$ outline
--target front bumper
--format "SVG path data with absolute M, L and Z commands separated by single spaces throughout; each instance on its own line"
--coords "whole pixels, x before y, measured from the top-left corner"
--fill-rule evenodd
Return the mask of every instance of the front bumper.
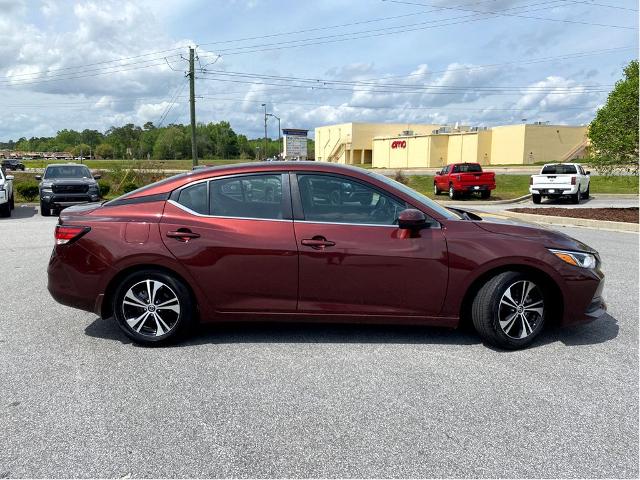
M 580 278 L 567 279 L 567 290 L 564 294 L 564 299 L 565 309 L 562 321 L 562 325 L 566 326 L 590 323 L 606 314 L 607 307 L 603 297 L 603 291 L 605 283 L 605 275 L 598 269 L 589 272 L 589 276 L 584 276 Z
M 0 205 L 9 201 L 8 199 L 7 192 L 4 190 L 0 190 Z
M 89 193 L 75 194 L 65 194 L 41 193 L 41 202 L 51 208 L 64 208 L 70 206 L 101 201 L 98 193 L 87 192 Z

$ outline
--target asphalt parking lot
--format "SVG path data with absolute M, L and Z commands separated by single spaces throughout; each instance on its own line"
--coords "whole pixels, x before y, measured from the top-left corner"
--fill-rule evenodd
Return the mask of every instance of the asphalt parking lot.
M 592 324 L 567 330 L 549 329 L 530 349 L 504 353 L 486 347 L 471 333 L 430 328 L 308 325 L 249 325 L 200 328 L 196 335 L 181 345 L 165 348 L 142 348 L 130 343 L 114 323 L 56 304 L 46 292 L 46 266 L 53 243 L 52 229 L 57 219 L 40 217 L 32 207 L 18 208 L 13 218 L 0 220 L 0 288 L 3 293 L 0 308 L 0 439 L 0 477 L 267 477 L 638 477 L 638 234 L 571 228 L 560 229 L 598 249 L 603 257 L 609 314 Z

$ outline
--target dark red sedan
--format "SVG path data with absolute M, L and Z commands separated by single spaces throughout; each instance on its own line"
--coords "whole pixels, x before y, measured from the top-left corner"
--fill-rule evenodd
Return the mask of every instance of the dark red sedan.
M 457 327 L 463 321 L 471 321 L 484 341 L 503 348 L 521 348 L 529 343 L 553 320 L 563 325 L 587 322 L 604 314 L 603 279 L 598 254 L 590 247 L 561 233 L 496 217 L 444 208 L 421 194 L 382 175 L 356 168 L 310 162 L 272 162 L 209 168 L 175 176 L 99 205 L 76 206 L 63 210 L 55 233 L 56 243 L 48 269 L 48 291 L 62 304 L 112 317 L 129 337 L 140 343 L 156 343 L 173 339 L 194 322 L 237 321 L 241 320 L 371 322 Z

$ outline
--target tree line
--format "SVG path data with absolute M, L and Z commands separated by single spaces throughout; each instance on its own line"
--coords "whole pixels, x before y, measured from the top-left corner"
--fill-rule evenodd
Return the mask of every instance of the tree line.
M 33 137 L 28 139 L 23 137 L 15 141 L 0 143 L 0 149 L 36 152 L 69 152 L 76 156 L 80 155 L 106 159 L 119 158 L 152 159 L 191 159 L 191 134 L 189 125 L 173 124 L 157 128 L 152 122 L 147 122 L 141 127 L 131 123 L 118 127 L 113 126 L 103 133 L 97 130 L 86 129 L 81 131 L 66 129 L 60 130 L 54 137 Z M 250 159 L 276 156 L 281 150 L 278 140 L 267 139 L 265 156 L 265 142 L 263 138 L 249 139 L 244 135 L 236 133 L 228 122 L 223 121 L 216 123 L 198 124 L 196 128 L 196 140 L 199 159 Z M 308 157 L 313 158 L 313 141 L 308 139 Z

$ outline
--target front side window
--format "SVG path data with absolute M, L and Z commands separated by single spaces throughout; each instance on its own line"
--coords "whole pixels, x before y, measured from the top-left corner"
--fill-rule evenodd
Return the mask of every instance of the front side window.
M 399 213 L 407 208 L 407 204 L 382 193 L 370 186 L 347 178 L 328 175 L 312 174 L 298 174 L 298 183 L 305 221 L 336 223 L 386 225 L 392 225 L 396 224 Z
M 209 205 L 211 215 L 220 216 L 265 219 L 284 219 L 282 177 L 279 173 L 278 174 L 254 175 L 238 176 L 210 181 Z
M 194 212 L 204 215 L 208 214 L 207 182 L 203 182 L 187 187 L 181 190 L 178 199 L 178 203 L 191 210 Z

